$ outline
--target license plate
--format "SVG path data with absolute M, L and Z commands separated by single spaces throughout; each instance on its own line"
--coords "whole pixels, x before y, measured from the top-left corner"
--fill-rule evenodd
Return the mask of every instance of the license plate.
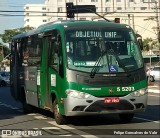
M 104 103 L 106 104 L 110 104 L 115 103 L 115 104 L 120 102 L 120 101 L 119 97 L 108 97 L 104 99 Z

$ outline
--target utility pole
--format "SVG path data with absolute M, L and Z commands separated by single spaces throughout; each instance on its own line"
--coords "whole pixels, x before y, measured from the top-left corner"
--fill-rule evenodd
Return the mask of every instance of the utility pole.
M 158 45 L 160 41 L 159 38 L 160 40 L 159 35 L 160 30 L 159 19 L 159 15 L 158 11 L 159 11 L 158 3 L 159 2 L 155 1 L 156 15 L 157 29 L 157 35 Z
M 130 14 L 128 14 L 128 24 L 130 27 Z
M 158 24 L 156 25 L 156 35 L 157 35 L 157 42 L 158 42 L 158 47 L 160 47 L 160 24 L 159 24 L 159 19 L 160 17 L 159 17 L 159 8 L 160 8 L 160 2 L 159 2 L 159 6 L 158 6 L 158 1 L 156 0 L 152 2 L 145 2 L 143 1 L 143 3 L 154 3 L 155 4 L 155 13 L 156 13 L 156 16 L 155 19 L 156 19 L 156 23 Z M 160 51 L 160 48 L 159 48 Z M 159 57 L 160 60 L 160 57 Z M 150 61 L 150 62 L 152 62 Z M 151 63 L 150 64 L 151 64 Z
M 157 0 L 156 0 L 152 2 L 144 2 L 143 0 L 143 3 L 154 3 L 155 5 L 155 9 L 156 17 L 155 17 L 157 25 L 156 26 L 156 33 L 157 37 L 158 45 L 160 44 L 160 40 L 159 36 L 160 30 L 159 17 L 160 19 L 159 15 L 160 1 L 159 3 L 159 7 L 158 4 Z

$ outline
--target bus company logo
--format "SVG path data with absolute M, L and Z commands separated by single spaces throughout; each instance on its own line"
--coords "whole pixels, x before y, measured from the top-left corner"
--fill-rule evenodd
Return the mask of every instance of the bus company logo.
M 111 95 L 114 91 L 111 89 L 109 89 L 109 92 Z

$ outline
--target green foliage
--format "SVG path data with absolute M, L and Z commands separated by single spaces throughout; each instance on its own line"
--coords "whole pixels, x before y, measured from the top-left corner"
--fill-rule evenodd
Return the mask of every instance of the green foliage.
M 10 49 L 5 46 L 4 45 L 0 43 L 0 63 L 3 59 L 3 57 L 5 57 L 10 53 Z M 2 49 L 3 46 L 3 51 Z
M 23 27 L 25 28 L 21 28 L 15 29 L 5 30 L 4 34 L 0 34 L 0 38 L 1 37 L 3 42 L 6 43 L 10 43 L 13 36 L 18 35 L 16 34 L 20 34 L 26 32 L 27 32 L 34 29 L 33 27 Z
M 158 48 L 158 42 L 154 40 L 151 38 L 147 38 L 143 40 L 143 47 L 144 51 L 149 51 L 150 49 L 154 49 Z

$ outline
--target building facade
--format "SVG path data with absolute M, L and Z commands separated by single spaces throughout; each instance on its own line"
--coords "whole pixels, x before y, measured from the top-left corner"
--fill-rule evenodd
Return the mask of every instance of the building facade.
M 96 5 L 96 8 L 97 12 L 106 18 L 110 20 L 114 20 L 114 18 L 119 17 L 120 17 L 121 24 L 122 23 L 129 24 L 132 28 L 144 38 L 150 37 L 154 39 L 156 39 L 159 25 L 160 18 L 159 14 L 160 1 L 158 0 L 46 0 L 45 2 L 47 9 L 48 14 L 47 15 L 48 19 L 48 23 L 56 20 L 66 20 L 66 2 L 73 2 L 75 6 L 76 5 Z M 76 14 L 74 19 L 81 20 L 101 20 L 97 15 L 93 14 Z
M 40 25 L 47 23 L 48 17 L 47 19 L 46 9 L 46 5 L 44 4 L 26 4 L 24 7 L 24 9 L 25 13 L 24 11 L 25 16 L 24 20 L 25 24 L 24 22 L 24 27 L 32 27 L 36 28 Z
M 144 38 L 150 37 L 154 39 L 157 39 L 157 34 L 159 25 L 160 17 L 160 0 L 45 0 L 47 22 L 51 22 L 57 20 L 67 20 L 66 13 L 66 3 L 69 2 L 73 2 L 75 6 L 76 5 L 95 5 L 96 7 L 96 11 L 101 15 L 110 20 L 114 20 L 114 18 L 119 17 L 121 22 L 129 25 L 133 28 L 135 32 L 139 33 Z M 100 18 L 96 15 L 92 13 L 87 13 L 83 14 L 75 14 L 75 20 L 102 20 L 102 18 Z

